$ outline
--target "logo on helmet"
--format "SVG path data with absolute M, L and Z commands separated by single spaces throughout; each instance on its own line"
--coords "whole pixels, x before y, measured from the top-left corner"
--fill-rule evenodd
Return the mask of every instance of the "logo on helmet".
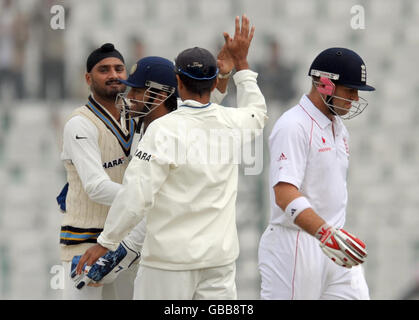
M 130 70 L 130 75 L 134 74 L 137 69 L 137 63 L 133 65 Z
M 365 65 L 361 65 L 361 82 L 366 82 L 366 69 Z

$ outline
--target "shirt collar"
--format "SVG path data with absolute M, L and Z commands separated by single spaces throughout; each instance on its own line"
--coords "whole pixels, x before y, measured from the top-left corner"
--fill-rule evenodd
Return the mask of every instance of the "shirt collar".
M 184 100 L 179 106 L 179 107 L 183 107 L 195 109 L 203 109 L 209 107 L 211 104 L 211 102 L 207 103 L 208 104 L 203 104 L 197 101 L 193 100 Z
M 318 124 L 320 128 L 324 129 L 325 128 L 329 125 L 331 125 L 332 121 L 317 108 L 306 95 L 303 95 L 301 99 L 300 100 L 299 104 L 310 117 Z

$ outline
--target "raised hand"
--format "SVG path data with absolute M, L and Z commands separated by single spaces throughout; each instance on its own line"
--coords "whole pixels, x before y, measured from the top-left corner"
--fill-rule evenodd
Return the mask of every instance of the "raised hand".
M 238 71 L 249 68 L 247 57 L 250 44 L 254 35 L 255 28 L 253 25 L 249 30 L 250 24 L 249 20 L 246 15 L 243 15 L 241 25 L 240 24 L 240 18 L 237 16 L 235 19 L 235 31 L 233 39 L 227 32 L 223 33 L 225 41 L 225 46 L 233 60 L 236 71 Z

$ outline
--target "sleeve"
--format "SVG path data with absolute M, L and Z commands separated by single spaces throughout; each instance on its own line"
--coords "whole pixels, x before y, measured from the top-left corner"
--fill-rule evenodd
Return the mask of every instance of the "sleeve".
M 136 251 L 141 251 L 144 241 L 146 233 L 146 217 L 144 217 L 131 231 L 124 239 L 124 241 L 128 246 L 130 248 Z
M 224 99 L 227 95 L 228 94 L 228 90 L 227 90 L 223 93 L 221 93 L 216 87 L 211 93 L 210 98 L 210 102 L 218 104 L 221 104 Z
M 166 179 L 169 173 L 171 162 L 168 155 L 160 144 L 158 135 L 164 134 L 165 129 L 157 126 L 158 119 L 151 123 L 139 144 L 135 155 L 127 167 L 124 177 L 122 189 L 118 193 L 109 211 L 105 224 L 104 229 L 98 238 L 97 242 L 111 250 L 115 250 L 121 240 L 125 238 L 130 231 L 143 219 L 146 211 L 153 207 L 155 196 Z
M 63 140 L 63 151 L 61 157 L 62 160 L 71 160 L 77 171 L 84 189 L 91 200 L 104 205 L 110 205 L 121 187 L 121 185 L 112 181 L 103 168 L 101 161 L 101 154 L 98 143 L 98 132 L 96 127 L 87 119 L 81 116 L 75 116 L 68 121 L 64 127 Z
M 302 125 L 297 124 L 299 123 L 290 122 L 285 119 L 280 119 L 274 127 L 274 129 L 269 139 L 270 157 L 270 170 L 271 172 L 270 187 L 274 187 L 279 182 L 286 182 L 296 186 L 299 190 L 304 178 L 309 150 L 309 140 Z
M 233 78 L 237 88 L 237 102 L 238 108 L 226 108 L 226 112 L 231 112 L 230 119 L 234 123 L 234 127 L 237 127 L 241 129 L 263 129 L 267 118 L 267 109 L 265 99 L 258 86 L 257 81 L 257 73 L 247 69 L 236 72 Z

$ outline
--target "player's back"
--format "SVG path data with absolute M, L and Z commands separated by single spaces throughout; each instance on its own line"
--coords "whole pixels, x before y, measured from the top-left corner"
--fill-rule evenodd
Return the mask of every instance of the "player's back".
M 176 270 L 210 267 L 224 265 L 234 261 L 237 257 L 239 252 L 235 218 L 235 205 L 237 192 L 238 170 L 238 157 L 237 128 L 231 128 L 219 112 L 222 107 L 214 104 L 201 107 L 184 107 L 158 119 L 154 125 L 155 138 L 165 144 L 165 154 L 171 163 L 168 177 L 155 197 L 154 206 L 148 214 L 148 229 L 143 252 L 143 263 L 150 266 Z

